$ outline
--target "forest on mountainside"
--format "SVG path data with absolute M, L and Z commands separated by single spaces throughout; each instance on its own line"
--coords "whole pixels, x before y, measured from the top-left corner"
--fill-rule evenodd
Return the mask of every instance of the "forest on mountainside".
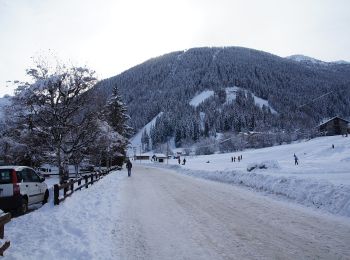
M 133 128 L 135 132 L 140 129 L 161 112 L 164 112 L 157 120 L 155 127 L 151 129 L 150 133 L 145 133 L 145 139 L 149 139 L 154 147 L 174 137 L 176 146 L 182 146 L 186 144 L 202 142 L 206 138 L 215 136 L 219 133 L 234 134 L 250 131 L 264 133 L 257 144 L 249 140 L 247 147 L 265 146 L 311 136 L 314 132 L 316 126 L 322 119 L 338 115 L 345 118 L 350 117 L 350 64 L 300 62 L 256 50 L 239 47 L 225 47 L 223 48 L 195 48 L 184 51 L 175 52 L 151 59 L 116 76 L 101 81 L 92 89 L 100 96 L 101 100 L 107 99 L 111 94 L 113 88 L 117 86 L 127 107 L 131 118 L 129 123 Z M 213 90 L 215 94 L 197 107 L 193 107 L 189 103 L 194 96 L 206 90 Z M 227 102 L 224 89 L 235 86 L 245 91 L 238 91 L 235 101 Z M 272 113 L 266 105 L 261 108 L 254 103 L 253 95 L 267 100 L 269 105 L 276 110 L 277 114 Z M 255 136 L 253 140 L 260 139 Z

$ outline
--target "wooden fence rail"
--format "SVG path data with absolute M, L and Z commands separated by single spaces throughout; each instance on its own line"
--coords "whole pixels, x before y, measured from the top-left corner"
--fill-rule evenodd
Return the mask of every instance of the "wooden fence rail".
M 65 183 L 61 184 L 55 184 L 54 187 L 54 205 L 58 205 L 68 197 L 72 195 L 75 191 L 80 190 L 85 187 L 86 189 L 90 185 L 99 180 L 112 171 L 119 168 L 113 167 L 109 169 L 101 172 L 98 172 L 87 174 L 77 179 L 71 179 Z M 60 190 L 63 190 L 63 196 L 60 197 Z
M 11 219 L 11 214 L 9 213 L 7 213 L 0 216 L 0 239 L 4 239 L 4 225 L 10 221 Z M 4 244 L 0 245 L 0 256 L 3 256 L 5 250 L 10 247 L 10 241 L 6 241 Z

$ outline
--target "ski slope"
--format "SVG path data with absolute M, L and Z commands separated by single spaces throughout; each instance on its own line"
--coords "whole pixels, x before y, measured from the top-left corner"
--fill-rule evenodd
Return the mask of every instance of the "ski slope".
M 189 104 L 194 107 L 196 107 L 207 99 L 214 95 L 214 91 L 210 90 L 205 90 L 207 91 L 204 91 L 192 98 Z
M 142 143 L 141 140 L 143 132 L 144 134 L 145 129 L 149 135 L 151 127 L 155 125 L 157 118 L 161 116 L 164 113 L 162 112 L 161 112 L 156 116 L 140 130 L 138 131 L 136 135 L 135 135 L 131 138 L 129 147 L 127 151 L 127 155 L 129 156 L 133 156 L 134 152 L 133 148 L 138 149 L 137 152 L 139 152 L 140 147 Z
M 237 91 L 241 90 L 247 93 L 247 92 L 245 89 L 235 86 L 233 87 L 229 87 L 225 89 L 226 95 L 226 103 L 228 103 L 232 102 L 236 99 L 236 95 Z M 252 93 L 252 95 L 254 99 L 255 105 L 256 105 L 261 108 L 262 108 L 264 104 L 266 107 L 270 108 L 272 114 L 277 114 L 277 111 L 271 106 L 270 105 L 267 100 L 261 98 L 257 96 Z

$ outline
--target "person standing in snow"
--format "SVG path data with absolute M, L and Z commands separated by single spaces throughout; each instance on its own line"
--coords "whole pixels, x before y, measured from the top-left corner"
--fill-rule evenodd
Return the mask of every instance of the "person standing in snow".
M 294 155 L 295 165 L 298 165 L 298 158 L 294 152 Z
M 181 160 L 179 155 L 178 160 L 178 164 L 181 164 Z
M 126 163 L 126 167 L 128 171 L 128 177 L 132 176 L 131 175 L 131 172 L 132 164 L 129 159 L 128 159 Z
M 231 157 L 231 162 L 233 162 L 233 157 Z
M 183 160 L 183 165 L 185 165 L 186 161 L 185 157 Z

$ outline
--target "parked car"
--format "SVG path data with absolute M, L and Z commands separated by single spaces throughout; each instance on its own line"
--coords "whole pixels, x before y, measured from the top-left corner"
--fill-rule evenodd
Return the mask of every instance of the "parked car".
M 28 205 L 40 203 L 44 204 L 48 201 L 49 193 L 46 182 L 44 182 L 45 178 L 37 173 L 32 168 L 24 166 L 0 166 L 0 209 L 5 211 L 16 210 L 18 213 L 23 214 L 28 211 Z

